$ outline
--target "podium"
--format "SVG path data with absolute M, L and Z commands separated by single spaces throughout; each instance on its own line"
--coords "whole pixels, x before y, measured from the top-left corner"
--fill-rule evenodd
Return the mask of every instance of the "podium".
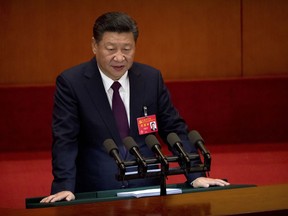
M 75 194 L 76 199 L 72 201 L 63 201 L 52 203 L 40 203 L 40 201 L 43 197 L 26 198 L 26 209 L 35 208 L 42 208 L 62 206 L 67 206 L 80 204 L 84 204 L 102 202 L 106 202 L 120 200 L 126 200 L 139 199 L 141 198 L 127 197 L 118 197 L 116 193 L 123 192 L 134 191 L 138 190 L 149 189 L 159 188 L 159 186 L 150 186 L 152 187 L 131 188 L 112 190 L 101 191 L 82 193 Z M 255 185 L 248 185 L 244 184 L 236 185 L 231 185 L 223 187 L 216 186 L 207 188 L 193 188 L 187 184 L 172 184 L 167 186 L 167 188 L 175 188 L 182 189 L 182 194 L 188 194 L 200 192 L 204 192 L 224 190 L 243 188 L 255 187 Z M 170 194 L 166 196 L 171 196 Z
M 140 198 L 132 198 L 120 199 L 115 197 L 115 190 L 113 191 L 77 194 L 78 200 L 67 202 L 58 202 L 48 207 L 38 203 L 41 198 L 28 198 L 26 202 L 32 209 L 0 209 L 1 215 L 10 216 L 52 216 L 56 215 L 67 216 L 92 215 L 107 215 L 111 216 L 120 215 L 155 215 L 159 216 L 174 215 L 180 216 L 193 215 L 270 215 L 288 215 L 288 184 L 261 186 L 247 185 L 234 185 L 222 187 L 217 187 L 197 189 L 187 188 L 187 190 L 183 189 L 183 194 Z

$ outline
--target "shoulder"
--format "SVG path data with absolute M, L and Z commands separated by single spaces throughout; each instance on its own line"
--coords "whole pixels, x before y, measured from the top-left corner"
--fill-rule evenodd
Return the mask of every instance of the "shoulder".
M 151 77 L 161 77 L 161 73 L 159 69 L 156 68 L 149 65 L 137 62 L 134 62 L 132 66 L 129 71 L 139 76 L 144 75 L 144 77 L 148 78 Z
M 151 71 L 160 72 L 159 70 L 154 67 L 150 66 L 150 65 L 137 62 L 134 62 L 131 68 L 131 70 L 141 70 L 139 71 L 146 70 Z
M 85 83 L 88 77 L 88 79 L 98 73 L 95 72 L 99 69 L 97 69 L 97 65 L 96 61 L 92 59 L 92 60 L 79 64 L 65 70 L 57 76 L 56 81 L 56 86 L 62 85 L 75 86 L 73 87 L 79 86 L 83 86 L 83 83 Z
M 64 70 L 60 75 L 61 76 L 68 78 L 78 77 L 83 75 L 84 74 L 88 73 L 89 71 L 93 70 L 93 68 L 97 67 L 96 61 L 92 60 L 79 64 Z

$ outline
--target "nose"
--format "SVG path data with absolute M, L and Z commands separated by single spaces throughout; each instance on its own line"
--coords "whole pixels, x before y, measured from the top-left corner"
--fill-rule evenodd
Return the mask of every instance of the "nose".
M 125 60 L 125 58 L 124 54 L 120 51 L 118 51 L 114 56 L 114 58 L 113 56 L 114 61 L 119 62 L 121 62 Z

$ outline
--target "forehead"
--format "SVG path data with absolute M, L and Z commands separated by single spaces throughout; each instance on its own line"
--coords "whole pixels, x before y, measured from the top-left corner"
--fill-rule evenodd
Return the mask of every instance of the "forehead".
M 113 32 L 106 32 L 103 34 L 102 41 L 101 39 L 100 44 L 101 42 L 105 44 L 135 44 L 134 37 L 132 32 L 125 32 L 121 33 Z

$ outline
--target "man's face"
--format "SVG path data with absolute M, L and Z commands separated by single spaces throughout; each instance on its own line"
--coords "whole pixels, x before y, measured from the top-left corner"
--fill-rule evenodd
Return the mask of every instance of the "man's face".
M 108 32 L 104 32 L 102 39 L 97 45 L 93 37 L 92 44 L 92 48 L 97 60 L 98 65 L 105 75 L 109 77 L 114 80 L 120 79 L 127 70 L 132 66 L 134 58 L 135 50 L 135 43 L 134 38 L 132 32 L 126 33 Z

